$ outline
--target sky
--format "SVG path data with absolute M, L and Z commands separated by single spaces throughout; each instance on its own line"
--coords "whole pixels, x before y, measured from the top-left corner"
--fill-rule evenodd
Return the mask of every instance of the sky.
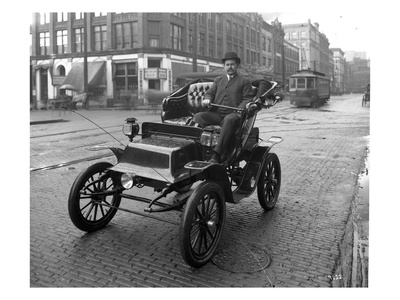
M 330 12 L 317 12 L 309 11 L 287 12 L 283 11 L 275 12 L 261 13 L 265 22 L 270 23 L 277 18 L 281 25 L 301 23 L 306 23 L 310 20 L 311 24 L 318 23 L 320 32 L 325 34 L 328 39 L 330 44 L 329 48 L 339 48 L 343 51 L 365 51 L 367 54 L 367 59 L 371 53 L 371 45 L 369 37 L 370 33 L 369 29 L 371 21 L 368 17 L 349 11 L 344 10 L 340 12 L 328 11 Z

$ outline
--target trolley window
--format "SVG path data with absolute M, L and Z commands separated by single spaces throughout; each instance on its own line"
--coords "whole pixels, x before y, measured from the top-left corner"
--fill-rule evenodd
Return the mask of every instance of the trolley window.
M 298 78 L 297 81 L 297 88 L 300 89 L 305 89 L 306 85 L 306 82 L 304 78 Z
M 289 79 L 290 85 L 290 90 L 294 91 L 296 88 L 296 79 L 292 78 Z
M 315 87 L 315 83 L 314 85 L 315 81 L 314 78 L 307 78 L 307 89 L 314 89 Z

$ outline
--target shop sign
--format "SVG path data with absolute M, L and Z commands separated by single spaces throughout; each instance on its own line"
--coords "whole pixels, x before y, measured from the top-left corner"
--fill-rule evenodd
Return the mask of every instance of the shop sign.
M 61 85 L 65 79 L 67 77 L 65 76 L 61 76 L 53 75 L 53 85 Z
M 144 79 L 167 79 L 167 71 L 166 69 L 156 68 L 147 68 L 145 69 L 144 70 Z

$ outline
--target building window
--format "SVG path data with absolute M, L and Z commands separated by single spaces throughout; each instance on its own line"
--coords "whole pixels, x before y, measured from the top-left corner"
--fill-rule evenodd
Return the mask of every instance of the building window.
M 222 30 L 221 18 L 220 14 L 217 14 L 215 19 L 216 25 L 217 30 L 223 31 Z
M 75 18 L 76 20 L 80 19 L 84 19 L 84 13 L 82 12 L 75 12 Z
M 171 41 L 171 45 L 172 49 L 181 50 L 182 50 L 182 27 L 173 24 L 172 23 L 170 27 Z
M 95 12 L 94 15 L 95 17 L 106 16 L 107 14 L 107 12 Z
M 244 30 L 243 26 L 239 25 L 238 26 L 238 38 L 242 40 L 244 40 Z
M 203 55 L 205 55 L 205 34 L 203 33 L 199 33 L 199 53 Z
M 75 52 L 83 52 L 84 50 L 84 28 L 77 28 L 74 30 L 75 34 Z
M 95 26 L 94 29 L 94 45 L 95 51 L 99 51 L 106 50 L 107 48 L 107 26 L 105 25 L 101 25 L 103 26 Z
M 297 39 L 298 37 L 297 32 L 292 32 L 292 39 Z
M 67 21 L 67 13 L 63 12 L 58 12 L 57 15 L 57 22 L 62 22 Z
M 264 35 L 262 38 L 262 50 L 265 51 L 267 50 L 267 39 Z
M 118 99 L 125 100 L 132 96 L 131 95 L 135 93 L 137 94 L 138 87 L 137 66 L 137 62 L 122 64 L 115 64 L 115 82 L 116 98 Z
M 251 43 L 256 44 L 256 33 L 254 29 L 251 29 Z
M 207 13 L 207 22 L 209 27 L 213 29 L 214 27 L 214 25 L 212 21 L 213 21 L 212 17 L 212 13 Z
M 138 45 L 137 44 L 137 22 L 125 22 L 127 23 L 123 23 L 115 24 L 115 45 L 116 49 L 128 49 L 133 48 Z
M 301 31 L 300 34 L 300 38 L 306 38 L 306 34 L 305 31 Z
M 157 58 L 148 58 L 148 68 L 160 68 L 161 66 L 161 59 Z
M 50 13 L 40 13 L 40 24 L 48 24 L 50 21 Z
M 222 57 L 222 40 L 221 38 L 217 38 L 217 57 Z
M 149 89 L 156 90 L 160 90 L 160 80 L 158 79 L 149 79 L 148 81 L 148 85 Z
M 210 57 L 214 57 L 214 36 L 209 36 L 209 55 Z
M 267 47 L 267 51 L 270 52 L 271 52 L 271 39 L 268 38 L 267 40 L 268 42 Z
M 207 13 L 199 13 L 199 23 L 200 25 L 204 25 L 205 27 L 206 23 Z
M 40 54 L 42 55 L 46 55 L 50 54 L 50 33 L 48 32 L 43 32 L 39 34 L 40 42 Z
M 158 21 L 148 21 L 147 26 L 148 24 L 148 43 L 150 47 L 159 47 L 160 43 L 160 22 Z
M 67 47 L 68 41 L 67 30 L 59 30 L 61 31 L 57 31 L 57 52 L 58 54 L 62 54 L 67 52 Z
M 232 29 L 233 29 L 232 35 L 235 37 L 238 37 L 239 36 L 238 25 L 237 23 L 233 23 Z
M 226 32 L 228 35 L 232 35 L 232 29 L 231 22 L 232 21 L 228 20 L 226 22 Z

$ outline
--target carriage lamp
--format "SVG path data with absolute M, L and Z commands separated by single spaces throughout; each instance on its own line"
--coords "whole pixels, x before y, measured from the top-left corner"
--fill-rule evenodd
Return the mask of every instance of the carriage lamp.
M 211 147 L 217 145 L 219 134 L 212 132 L 210 132 L 204 131 L 201 136 L 200 139 L 201 144 L 204 146 L 206 146 Z
M 138 123 L 136 123 L 137 119 L 135 118 L 128 118 L 125 120 L 126 122 L 123 126 L 123 133 L 127 136 L 129 137 L 129 141 L 132 142 L 132 140 L 139 132 L 140 128 Z
M 129 173 L 123 173 L 121 177 L 121 185 L 126 189 L 130 189 L 132 188 L 134 184 L 135 174 Z

